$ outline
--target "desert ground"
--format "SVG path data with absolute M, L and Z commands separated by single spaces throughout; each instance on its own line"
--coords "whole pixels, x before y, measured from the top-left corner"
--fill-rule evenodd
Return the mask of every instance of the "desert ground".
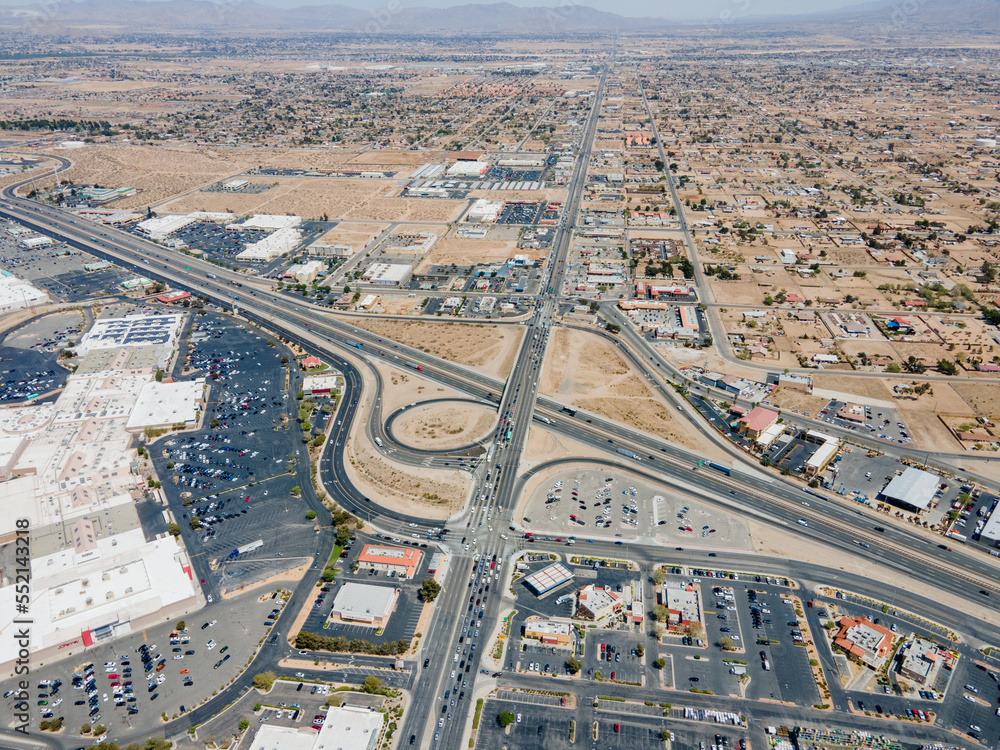
M 161 146 L 101 145 L 66 151 L 53 152 L 72 161 L 72 166 L 66 171 L 59 174 L 59 178 L 83 185 L 99 185 L 107 187 L 139 187 L 141 192 L 110 204 L 117 209 L 144 209 L 149 206 L 154 206 L 178 194 L 241 172 L 255 164 L 250 149 L 224 150 L 220 149 Z M 38 183 L 44 185 L 53 184 L 55 177 Z
M 468 396 L 451 388 L 434 383 L 420 376 L 417 372 L 388 364 L 377 363 L 377 368 L 383 380 L 383 386 L 381 412 L 383 418 L 405 405 L 428 400 L 447 399 L 462 399 Z
M 447 265 L 452 263 L 462 266 L 479 263 L 502 262 L 517 254 L 525 254 L 532 258 L 543 258 L 546 252 L 539 250 L 518 250 L 516 240 L 501 241 L 453 237 L 448 237 L 437 241 L 415 270 L 418 274 L 425 273 L 434 265 Z
M 348 244 L 352 246 L 355 252 L 360 251 L 369 242 L 387 228 L 388 224 L 355 222 L 342 222 L 321 237 L 318 242 L 332 245 L 341 244 Z
M 777 558 L 797 560 L 842 570 L 869 578 L 875 577 L 892 585 L 907 590 L 919 593 L 926 591 L 926 585 L 887 567 L 878 565 L 869 560 L 859 558 L 847 552 L 804 540 L 794 532 L 771 525 L 761 523 L 751 518 L 748 523 L 756 554 L 764 554 Z M 989 621 L 995 617 L 995 611 L 952 595 L 945 591 L 936 591 L 935 597 L 947 606 L 963 611 L 968 611 L 972 616 Z
M 497 417 L 496 411 L 488 406 L 462 402 L 443 402 L 419 405 L 409 409 L 393 422 L 393 435 L 401 443 L 420 450 L 447 450 L 469 445 L 489 435 L 490 429 L 495 425 Z
M 193 211 L 231 211 L 238 214 L 266 213 L 271 214 L 292 214 L 314 219 L 325 215 L 332 219 L 354 219 L 377 222 L 400 220 L 429 221 L 450 221 L 457 217 L 462 204 L 454 201 L 390 197 L 394 191 L 393 182 L 377 180 L 305 177 L 297 178 L 258 178 L 253 181 L 276 183 L 270 190 L 255 194 L 192 192 L 156 206 L 156 210 L 162 213 L 187 213 Z
M 505 379 L 510 373 L 523 333 L 521 326 L 466 323 L 381 320 L 351 317 L 343 320 L 378 335 L 403 342 L 412 347 L 453 362 L 475 368 L 481 372 Z
M 615 348 L 601 338 L 582 331 L 559 328 L 554 330 L 544 364 L 540 387 L 543 394 L 568 402 L 577 407 L 693 449 L 722 455 L 720 449 L 690 426 L 663 398 L 650 389 L 636 371 L 618 353 Z

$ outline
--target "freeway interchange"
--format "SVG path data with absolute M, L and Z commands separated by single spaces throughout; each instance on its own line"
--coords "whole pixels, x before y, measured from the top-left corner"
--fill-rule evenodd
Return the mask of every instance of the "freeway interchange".
M 969 639 L 964 655 L 974 659 L 971 643 L 1000 643 L 998 623 L 965 618 L 933 597 L 935 588 L 982 605 L 982 591 L 1000 595 L 993 564 L 983 556 L 942 549 L 929 538 L 889 524 L 882 532 L 840 503 L 804 495 L 801 488 L 734 459 L 731 476 L 696 466 L 700 457 L 680 447 L 595 416 L 575 412 L 557 400 L 538 395 L 540 374 L 561 298 L 559 293 L 612 59 L 604 66 L 590 114 L 583 128 L 567 200 L 535 309 L 521 322 L 526 333 L 507 382 L 437 358 L 401 342 L 389 341 L 335 319 L 307 302 L 271 295 L 268 281 L 234 274 L 200 260 L 178 255 L 148 241 L 100 225 L 83 225 L 61 210 L 17 197 L 18 184 L 4 189 L 0 214 L 39 232 L 222 305 L 235 307 L 239 316 L 277 332 L 309 352 L 319 354 L 344 374 L 345 386 L 337 422 L 328 437 L 320 462 L 321 481 L 337 504 L 391 534 L 409 528 L 426 537 L 438 531 L 427 519 L 381 507 L 376 498 L 367 498 L 353 485 L 345 467 L 344 446 L 357 419 L 366 418 L 365 435 L 385 441 L 395 461 L 416 466 L 459 468 L 471 475 L 474 491 L 464 510 L 445 524 L 450 534 L 440 545 L 448 554 L 450 573 L 423 638 L 423 648 L 398 685 L 411 690 L 411 702 L 398 735 L 403 742 L 413 735 L 418 746 L 458 748 L 467 735 L 474 699 L 437 711 L 443 693 L 461 688 L 471 696 L 486 696 L 493 687 L 539 688 L 537 676 L 510 674 L 494 677 L 478 667 L 504 609 L 503 592 L 517 555 L 526 549 L 515 509 L 529 479 L 559 464 L 553 461 L 521 472 L 528 429 L 539 424 L 606 456 L 586 463 L 636 475 L 723 509 L 793 530 L 803 538 L 910 576 L 926 587 L 926 594 L 913 594 L 855 574 L 812 564 L 734 553 L 719 553 L 712 565 L 740 567 L 811 582 L 837 584 L 877 600 L 892 595 L 897 606 L 922 613 L 961 632 Z M 422 376 L 498 409 L 498 423 L 490 440 L 462 450 L 427 452 L 406 447 L 392 436 L 392 415 L 381 412 L 382 380 L 372 363 L 382 350 L 391 358 L 420 365 Z M 203 722 L 250 685 L 250 673 L 277 666 L 284 649 L 264 648 L 241 678 L 209 702 L 167 726 L 167 734 L 180 734 L 187 726 Z M 621 353 L 649 380 L 660 383 L 664 372 L 634 336 L 616 340 Z M 639 565 L 654 566 L 668 560 L 664 549 L 631 542 L 625 554 Z M 745 710 L 761 719 L 783 714 L 781 710 L 718 698 L 705 704 Z M 709 564 L 703 552 L 673 549 L 668 561 L 693 569 Z M 656 690 L 602 685 L 604 695 L 655 700 Z M 622 547 L 612 539 L 594 539 L 586 553 L 606 557 L 622 556 Z M 296 589 L 288 610 L 307 600 L 319 574 L 308 574 Z M 582 699 L 592 700 L 593 687 L 582 681 L 567 689 Z M 668 181 L 690 247 L 694 248 L 673 183 Z M 839 686 L 832 692 L 835 708 L 844 708 L 848 698 Z M 288 635 L 289 619 L 284 617 L 274 632 L 278 643 Z M 696 429 L 710 429 L 686 412 L 684 401 L 671 395 Z M 554 542 L 540 541 L 532 549 L 562 551 Z M 468 638 L 470 614 L 484 625 Z M 333 540 L 325 539 L 320 552 L 329 555 Z M 858 719 L 857 725 L 877 729 L 878 723 Z M 375 388 L 365 394 L 366 373 Z M 475 585 L 462 585 L 471 570 Z M 237 295 L 230 281 L 243 283 Z M 458 669 L 459 662 L 477 666 Z M 456 541 L 464 533 L 468 544 Z

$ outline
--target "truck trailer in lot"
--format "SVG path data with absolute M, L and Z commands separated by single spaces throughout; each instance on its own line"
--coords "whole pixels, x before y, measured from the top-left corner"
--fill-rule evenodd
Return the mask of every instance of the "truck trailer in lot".
M 241 555 L 246 554 L 263 546 L 263 540 L 259 539 L 254 542 L 247 544 L 233 550 L 229 555 L 229 559 L 235 559 Z

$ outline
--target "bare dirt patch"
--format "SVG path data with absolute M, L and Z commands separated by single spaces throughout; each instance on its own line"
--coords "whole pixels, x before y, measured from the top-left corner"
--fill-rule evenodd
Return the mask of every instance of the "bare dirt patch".
M 416 270 L 417 274 L 424 272 L 433 265 L 445 265 L 454 264 L 463 266 L 481 263 L 502 262 L 517 254 L 527 254 L 534 259 L 544 256 L 543 250 L 518 250 L 516 239 L 507 241 L 451 237 L 438 240 Z
M 950 386 L 979 416 L 984 416 L 994 420 L 1000 418 L 1000 383 L 955 383 Z
M 503 379 L 510 373 L 524 329 L 520 326 L 421 321 L 399 321 L 350 317 L 343 320 L 377 335 L 398 341 L 443 359 L 468 366 Z
M 320 238 L 319 242 L 333 245 L 340 244 L 350 244 L 356 253 L 388 227 L 386 224 L 353 222 L 344 222 L 339 224 Z
M 614 347 L 599 337 L 582 331 L 560 328 L 554 331 L 543 368 L 540 389 L 544 394 L 569 402 L 577 407 L 693 449 L 710 452 L 714 456 L 721 450 L 696 432 L 673 408 L 669 408 L 664 399 L 649 388 L 639 374 L 618 353 Z
M 421 515 L 428 518 L 444 519 L 461 509 L 465 502 L 470 485 L 469 479 L 458 472 L 451 472 L 399 464 L 388 460 L 362 437 L 358 438 L 352 435 L 346 445 L 347 471 L 353 483 L 372 498 L 377 498 L 378 504 L 412 515 Z
M 777 558 L 799 560 L 845 571 L 873 580 L 883 581 L 891 586 L 918 593 L 926 592 L 926 585 L 891 569 L 825 545 L 818 545 L 812 540 L 804 539 L 796 533 L 748 519 L 755 552 Z M 945 591 L 938 591 L 935 595 L 944 604 L 958 611 L 967 611 L 975 617 L 989 621 L 995 616 L 994 612 L 984 607 L 958 598 Z
M 441 402 L 429 404 L 418 405 L 409 409 L 392 423 L 394 437 L 405 445 L 418 449 L 443 450 L 466 446 L 486 436 L 496 421 L 496 412 L 487 406 L 463 402 Z
M 177 194 L 240 172 L 256 164 L 249 152 L 244 154 L 239 150 L 217 150 L 205 147 L 194 149 L 165 146 L 142 146 L 98 145 L 59 154 L 73 161 L 70 169 L 60 174 L 58 178 L 84 185 L 97 184 L 104 186 L 140 188 L 139 194 L 113 202 L 110 206 L 117 209 L 143 209 L 148 206 L 153 206 Z M 54 177 L 39 182 L 39 186 L 52 184 Z

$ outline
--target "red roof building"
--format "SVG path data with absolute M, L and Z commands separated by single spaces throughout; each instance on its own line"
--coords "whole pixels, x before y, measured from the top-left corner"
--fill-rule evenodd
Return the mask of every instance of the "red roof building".
M 752 439 L 756 439 L 758 437 L 778 419 L 778 413 L 772 410 L 760 406 L 756 406 L 738 421 L 738 427 L 740 432 Z
M 834 644 L 870 667 L 877 669 L 882 665 L 891 652 L 894 637 L 891 631 L 873 622 L 866 617 L 862 618 L 852 617 L 843 617 L 838 621 L 839 629 L 833 640 Z
M 411 548 L 404 548 L 366 544 L 358 558 L 359 565 L 387 572 L 395 571 L 396 575 L 407 578 L 413 578 L 420 563 L 421 553 L 419 549 Z

